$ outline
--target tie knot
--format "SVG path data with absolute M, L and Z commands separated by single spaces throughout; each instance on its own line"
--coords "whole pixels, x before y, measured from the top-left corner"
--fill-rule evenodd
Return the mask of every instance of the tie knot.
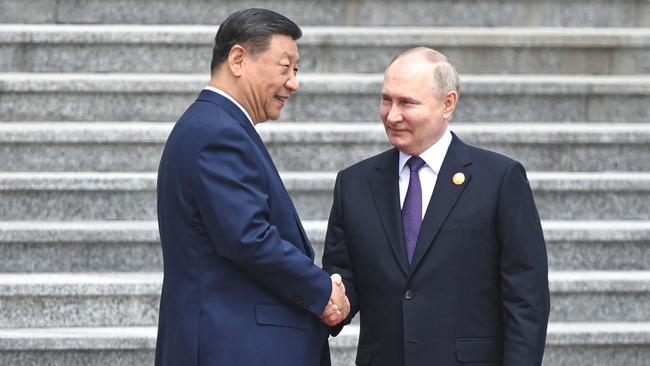
M 414 171 L 416 172 L 420 170 L 425 164 L 424 160 L 418 156 L 412 156 L 406 163 L 409 167 L 412 172 Z

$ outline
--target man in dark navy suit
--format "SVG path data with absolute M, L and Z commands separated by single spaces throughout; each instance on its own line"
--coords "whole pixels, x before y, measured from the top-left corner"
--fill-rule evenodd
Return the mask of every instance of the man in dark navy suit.
M 301 35 L 300 28 L 282 15 L 264 9 L 248 9 L 231 14 L 221 25 L 216 36 L 212 64 L 212 76 L 209 84 L 176 123 L 169 137 L 161 159 L 158 175 L 158 220 L 164 260 L 164 278 L 161 298 L 156 355 L 156 366 L 191 366 L 198 365 L 233 366 L 313 366 L 329 363 L 326 326 L 341 321 L 347 314 L 349 304 L 339 277 L 329 275 L 314 264 L 314 252 L 294 207 L 273 162 L 254 127 L 258 123 L 278 118 L 288 98 L 300 88 L 296 76 L 299 55 L 296 41 Z
M 548 270 L 545 244 L 538 214 L 524 169 L 521 164 L 504 156 L 467 145 L 449 130 L 448 123 L 459 99 L 459 77 L 445 55 L 430 49 L 416 48 L 399 55 L 386 70 L 381 95 L 380 114 L 392 149 L 351 166 L 338 174 L 326 238 L 323 266 L 327 270 L 342 275 L 352 307 L 349 319 L 360 311 L 360 329 L 356 364 L 379 366 L 444 366 L 471 365 L 536 366 L 542 363 L 549 312 Z M 341 326 L 331 330 L 335 335 Z

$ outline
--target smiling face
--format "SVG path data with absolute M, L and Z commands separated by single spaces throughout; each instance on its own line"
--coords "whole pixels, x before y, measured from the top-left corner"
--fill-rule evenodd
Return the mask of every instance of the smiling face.
M 291 37 L 282 35 L 273 35 L 269 42 L 268 50 L 255 55 L 248 54 L 245 61 L 242 65 L 242 104 L 251 115 L 254 123 L 258 123 L 279 118 L 281 111 L 289 97 L 300 88 L 296 76 L 298 70 L 299 54 L 296 43 Z
M 383 87 L 381 93 L 380 114 L 390 143 L 401 151 L 410 155 L 419 155 L 439 140 L 447 128 L 449 119 L 453 111 L 457 97 L 457 92 L 449 92 L 440 99 L 434 90 L 433 73 L 434 64 L 417 54 L 400 57 L 385 71 Z

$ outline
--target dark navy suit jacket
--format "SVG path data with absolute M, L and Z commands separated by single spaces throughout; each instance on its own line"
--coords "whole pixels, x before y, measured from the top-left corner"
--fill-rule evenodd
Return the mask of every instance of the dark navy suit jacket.
M 356 365 L 391 366 L 447 366 L 470 365 L 538 366 L 542 362 L 549 311 L 549 297 L 546 249 L 539 218 L 524 169 L 519 163 L 500 155 L 466 145 L 454 135 L 438 176 L 431 200 L 423 220 L 412 263 L 408 263 L 404 242 L 399 198 L 398 151 L 393 149 L 363 161 L 340 172 L 336 182 L 333 205 L 329 221 L 323 264 L 326 270 L 342 274 L 351 303 L 351 316 L 360 311 L 360 334 Z M 459 172 L 464 173 L 465 181 L 458 185 L 453 183 L 452 176 Z
M 160 308 L 156 356 L 156 366 L 191 366 L 195 365 L 242 366 L 270 365 L 297 366 L 319 365 L 326 343 L 327 331 L 318 318 L 329 299 L 331 288 L 330 276 L 313 264 L 314 252 L 306 236 L 291 200 L 266 149 L 254 128 L 240 109 L 226 98 L 212 91 L 204 90 L 178 121 L 170 134 L 162 156 L 158 174 L 158 219 L 164 259 L 164 277 Z

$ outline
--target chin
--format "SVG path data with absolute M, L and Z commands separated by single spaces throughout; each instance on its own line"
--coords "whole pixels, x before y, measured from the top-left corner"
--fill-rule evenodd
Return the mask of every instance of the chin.
M 396 148 L 400 151 L 406 153 L 404 154 L 413 155 L 420 155 L 414 151 L 416 151 L 413 146 L 406 142 L 402 141 L 398 141 L 390 140 L 389 142 Z
M 281 111 L 277 110 L 279 111 L 271 111 L 267 113 L 267 118 L 270 120 L 277 120 L 281 115 Z
M 391 137 L 393 138 L 389 138 L 389 143 L 399 149 L 402 150 L 408 145 L 406 142 L 399 138 Z

